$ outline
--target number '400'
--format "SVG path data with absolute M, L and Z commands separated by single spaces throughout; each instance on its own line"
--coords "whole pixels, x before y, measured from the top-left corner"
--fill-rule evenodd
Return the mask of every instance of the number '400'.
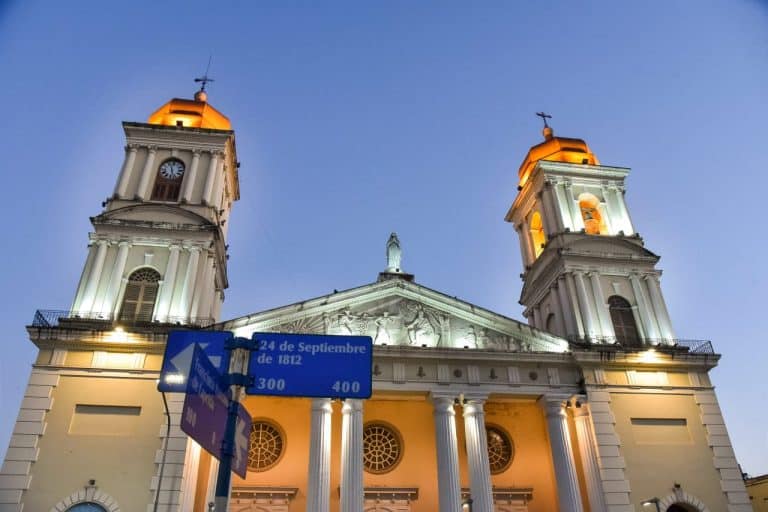
M 357 381 L 335 381 L 332 387 L 333 390 L 338 393 L 347 393 L 351 392 L 356 393 L 360 391 L 360 383 Z

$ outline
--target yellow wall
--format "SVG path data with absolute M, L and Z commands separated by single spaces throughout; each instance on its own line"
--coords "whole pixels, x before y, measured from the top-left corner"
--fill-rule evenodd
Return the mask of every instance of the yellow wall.
M 36 511 L 47 511 L 60 501 L 74 492 L 83 489 L 87 483 L 82 477 L 95 479 L 98 487 L 115 498 L 123 510 L 145 510 L 153 497 L 148 487 L 156 468 L 154 462 L 155 451 L 160 448 L 159 430 L 163 420 L 163 407 L 153 379 L 122 379 L 98 377 L 62 376 L 53 393 L 55 406 L 46 416 L 47 428 L 39 443 L 40 452 L 38 462 L 33 464 L 31 486 L 24 496 L 25 510 Z M 141 406 L 140 416 L 131 419 L 131 434 L 117 435 L 111 429 L 104 429 L 102 435 L 78 435 L 70 433 L 77 404 L 86 405 Z M 98 417 L 87 420 L 98 422 Z
M 707 442 L 705 429 L 701 422 L 699 408 L 691 395 L 623 393 L 611 393 L 611 406 L 615 416 L 617 433 L 622 443 L 622 454 L 625 459 L 627 468 L 625 472 L 632 491 L 631 500 L 639 508 L 640 502 L 649 498 L 668 496 L 675 483 L 679 483 L 685 491 L 699 498 L 713 511 L 727 509 L 724 495 L 720 487 L 720 476 L 713 464 L 713 453 Z M 647 419 L 686 419 L 686 427 L 672 427 L 648 425 L 632 425 L 632 418 Z M 679 431 L 687 427 L 687 432 Z
M 754 512 L 768 512 L 768 475 L 762 475 L 762 476 L 749 479 L 745 482 L 747 491 L 750 497 Z
M 412 512 L 434 512 L 439 506 L 437 483 L 436 447 L 432 403 L 423 395 L 389 395 L 376 397 L 364 403 L 364 423 L 375 421 L 385 422 L 398 430 L 404 442 L 402 459 L 394 469 L 384 474 L 364 473 L 364 487 L 414 487 L 419 489 L 419 497 L 412 504 Z M 545 420 L 540 409 L 533 400 L 508 403 L 487 403 L 487 421 L 502 428 L 512 437 L 515 447 L 515 456 L 511 465 L 504 473 L 492 476 L 492 484 L 497 487 L 534 488 L 534 497 L 529 506 L 530 512 L 551 512 L 557 509 L 556 486 Z M 262 487 L 274 486 L 298 487 L 299 491 L 291 505 L 291 510 L 300 511 L 305 509 L 310 433 L 310 401 L 305 399 L 248 396 L 246 406 L 253 417 L 267 419 L 279 426 L 285 435 L 285 452 L 277 465 L 264 472 L 249 472 L 246 480 L 234 478 L 233 487 L 247 486 Z M 339 509 L 341 425 L 341 403 L 335 402 L 332 424 L 331 510 Z M 456 407 L 461 481 L 462 487 L 469 487 L 463 424 L 461 408 Z

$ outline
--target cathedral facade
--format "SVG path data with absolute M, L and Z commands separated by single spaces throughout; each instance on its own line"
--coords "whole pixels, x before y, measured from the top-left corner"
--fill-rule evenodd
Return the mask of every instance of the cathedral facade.
M 530 148 L 519 170 L 518 194 L 505 217 L 518 234 L 524 266 L 521 298 L 526 324 L 421 285 L 402 268 L 400 242 L 393 233 L 387 244 L 387 263 L 370 284 L 225 321 L 219 317 L 227 285 L 227 234 L 232 206 L 239 198 L 238 164 L 233 126 L 199 91 L 193 100 L 173 99 L 150 115 L 147 123 L 125 122 L 126 154 L 112 195 L 95 218 L 83 272 L 69 311 L 37 311 L 27 333 L 39 349 L 0 475 L 0 512 L 208 512 L 213 493 L 218 462 L 178 428 L 184 395 L 159 393 L 156 388 L 167 333 L 176 328 L 225 330 L 246 338 L 257 332 L 366 335 L 374 339 L 373 394 L 369 400 L 248 396 L 243 403 L 253 418 L 246 478 L 233 477 L 230 512 L 461 512 L 655 512 L 746 512 L 752 510 L 709 375 L 719 358 L 709 342 L 677 339 L 659 284 L 658 256 L 643 246 L 624 200 L 627 168 L 602 165 L 585 141 L 557 136 L 546 126 L 543 142 Z

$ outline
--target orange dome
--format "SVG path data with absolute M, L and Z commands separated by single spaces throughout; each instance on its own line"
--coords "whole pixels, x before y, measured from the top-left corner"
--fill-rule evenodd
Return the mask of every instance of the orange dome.
M 598 159 L 591 151 L 586 142 L 580 139 L 553 136 L 551 129 L 545 131 L 545 141 L 535 146 L 531 147 L 520 167 L 518 172 L 520 181 L 519 184 L 522 187 L 527 181 L 537 162 L 541 160 L 550 161 L 579 164 L 600 165 Z
M 157 125 L 174 126 L 228 130 L 232 130 L 230 120 L 205 101 L 174 98 L 158 109 L 149 116 L 148 123 Z M 199 99 L 204 100 L 206 96 L 198 96 Z

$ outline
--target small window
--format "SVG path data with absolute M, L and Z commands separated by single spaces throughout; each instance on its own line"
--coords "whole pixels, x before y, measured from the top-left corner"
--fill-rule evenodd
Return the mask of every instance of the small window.
M 134 322 L 151 322 L 158 291 L 160 278 L 160 274 L 155 270 L 148 268 L 144 268 L 135 271 L 130 276 L 126 286 L 119 318 L 123 321 Z
M 534 251 L 534 257 L 538 257 L 543 250 L 546 243 L 546 235 L 544 231 L 541 215 L 537 210 L 532 215 L 529 223 L 530 233 Z
M 578 201 L 585 228 L 585 233 L 597 235 L 607 233 L 607 229 L 600 210 L 600 202 L 598 198 L 592 194 L 587 193 L 579 194 Z
M 627 300 L 619 296 L 615 295 L 608 298 L 608 305 L 616 339 L 619 344 L 632 347 L 637 347 L 641 345 L 638 331 L 631 305 Z

